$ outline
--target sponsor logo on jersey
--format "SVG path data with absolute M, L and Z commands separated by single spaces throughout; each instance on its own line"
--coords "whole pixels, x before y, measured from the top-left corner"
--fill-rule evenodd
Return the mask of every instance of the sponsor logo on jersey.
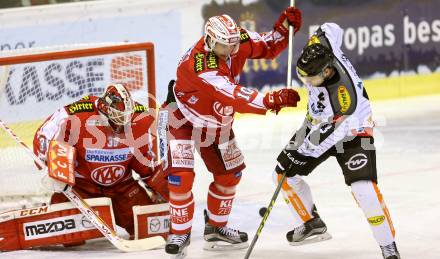
M 190 140 L 170 140 L 170 146 L 172 165 L 173 167 L 177 167 L 194 168 L 194 141 Z
M 132 156 L 130 149 L 131 148 L 122 148 L 120 149 L 86 149 L 85 159 L 87 162 L 96 163 L 114 163 L 123 162 L 129 160 Z
M 217 69 L 219 66 L 219 60 L 217 56 L 212 52 L 206 53 L 206 57 L 204 53 L 196 53 L 194 56 L 194 71 L 197 73 L 202 71 L 206 69 L 204 68 L 211 69 Z M 206 68 L 205 65 L 205 61 L 206 63 Z
M 145 106 L 140 104 L 136 104 L 134 107 L 134 112 L 137 113 L 142 113 L 147 111 L 148 110 Z
M 203 71 L 205 69 L 204 64 L 204 55 L 201 53 L 196 53 L 194 56 L 194 71 L 197 73 Z
M 343 113 L 346 113 L 350 107 L 351 105 L 351 99 L 349 94 L 348 91 L 345 86 L 339 86 L 338 91 L 338 100 L 341 107 L 341 110 L 339 110 Z
M 232 106 L 225 106 L 221 103 L 216 101 L 216 102 L 213 103 L 213 109 L 217 115 L 221 116 L 222 117 L 231 116 L 234 112 L 234 110 Z
M 91 102 L 77 102 L 79 103 L 74 103 L 67 106 L 67 110 L 70 115 L 83 112 L 93 112 L 94 110 L 93 103 Z
M 199 98 L 197 98 L 197 97 L 193 95 L 194 96 L 192 96 L 188 99 L 188 103 L 192 104 L 196 104 L 198 102 Z
M 349 161 L 344 164 L 347 165 L 348 169 L 352 171 L 358 170 L 362 168 L 368 163 L 368 159 L 366 155 L 361 153 L 360 153 L 353 155 L 349 160 Z
M 386 217 L 382 215 L 380 216 L 376 216 L 368 218 L 368 221 L 371 225 L 376 226 L 380 225 L 384 222 L 385 218 Z
M 151 217 L 150 215 L 147 219 L 148 233 L 150 234 L 154 234 L 169 233 L 170 223 L 169 215 L 165 215 L 163 216 L 157 216 Z
M 218 145 L 219 150 L 220 150 L 223 162 L 225 166 L 226 170 L 229 170 L 237 167 L 243 164 L 244 158 L 234 139 L 233 139 L 228 142 Z
M 39 221 L 24 223 L 23 226 L 24 240 L 31 240 L 56 236 L 88 230 L 94 227 L 86 224 L 81 224 L 84 216 L 81 214 L 72 215 L 63 217 L 59 217 L 51 219 Z
M 179 176 L 173 175 L 169 175 L 168 178 L 168 183 L 172 185 L 179 186 L 181 185 L 181 177 Z
M 210 52 L 207 54 L 206 63 L 207 68 L 212 69 L 217 69 L 219 67 L 219 63 L 218 58 L 215 54 L 214 52 Z
M 250 40 L 250 36 L 249 35 L 246 31 L 242 30 L 240 32 L 240 43 L 242 43 L 246 42 Z
M 107 165 L 95 169 L 92 171 L 91 176 L 92 180 L 97 183 L 104 186 L 109 186 L 115 183 L 119 180 L 124 177 L 125 173 L 125 167 L 120 165 Z

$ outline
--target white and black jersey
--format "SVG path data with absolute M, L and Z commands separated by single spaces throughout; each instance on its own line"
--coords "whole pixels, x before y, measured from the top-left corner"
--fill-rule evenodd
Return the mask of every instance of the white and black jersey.
M 341 49 L 343 37 L 343 31 L 337 24 L 331 23 L 326 23 L 321 26 L 309 40 L 309 44 L 314 43 L 319 43 L 331 49 L 335 57 L 333 66 L 337 73 L 330 79 L 318 87 L 306 85 L 309 97 L 308 108 L 306 119 L 302 127 L 296 134 L 295 141 L 290 142 L 290 147 L 296 150 L 302 155 L 314 157 L 319 157 L 336 144 L 348 136 L 355 136 L 374 126 L 371 109 L 367 94 L 362 81 L 357 74 L 354 68 Z

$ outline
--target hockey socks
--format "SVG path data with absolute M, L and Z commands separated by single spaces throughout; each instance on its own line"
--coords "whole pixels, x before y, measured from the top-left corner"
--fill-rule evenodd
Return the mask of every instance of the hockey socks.
M 208 223 L 213 226 L 220 227 L 226 226 L 232 207 L 234 197 L 236 193 L 230 194 L 226 194 L 222 192 L 216 187 L 214 183 L 210 183 L 208 195 L 207 200 L 208 214 L 209 218 Z
M 192 225 L 192 221 L 194 212 L 194 205 L 193 194 L 189 198 L 182 200 L 177 201 L 171 198 L 169 203 L 170 207 L 171 230 L 169 231 L 173 234 L 177 234 L 181 235 L 185 234 L 190 233 Z
M 354 196 L 359 206 L 363 211 L 373 232 L 373 234 L 377 242 L 381 247 L 391 245 L 394 241 L 394 237 L 395 233 L 394 229 L 389 213 L 382 196 L 377 186 L 374 182 L 370 181 L 358 181 L 351 184 L 351 189 Z

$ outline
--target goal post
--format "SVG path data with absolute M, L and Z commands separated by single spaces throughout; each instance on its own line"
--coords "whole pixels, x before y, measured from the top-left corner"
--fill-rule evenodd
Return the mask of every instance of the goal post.
M 109 83 L 123 83 L 129 90 L 135 100 L 149 108 L 156 109 L 156 93 L 154 47 L 153 43 L 108 43 L 67 45 L 42 48 L 34 48 L 0 52 L 0 119 L 6 123 L 27 145 L 32 146 L 32 141 L 36 130 L 46 118 L 58 109 L 67 104 L 78 100 L 85 95 L 101 95 Z M 17 208 L 45 202 L 50 194 L 42 188 L 39 179 L 41 174 L 26 155 L 5 133 L 0 131 L 0 210 L 8 208 Z M 154 151 L 157 145 L 153 140 Z

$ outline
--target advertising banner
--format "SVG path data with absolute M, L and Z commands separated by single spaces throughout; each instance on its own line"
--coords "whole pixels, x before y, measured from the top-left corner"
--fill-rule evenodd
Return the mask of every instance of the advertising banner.
M 332 22 L 339 24 L 344 30 L 343 50 L 355 67 L 359 75 L 363 78 L 377 78 L 409 74 L 427 74 L 440 71 L 440 14 L 438 10 L 438 1 L 432 0 L 411 1 L 407 0 L 396 1 L 392 0 L 313 0 L 309 1 L 296 1 L 297 5 L 303 12 L 303 25 L 300 32 L 295 35 L 294 44 L 294 65 L 308 38 L 321 23 Z M 218 3 L 214 1 L 203 6 L 202 15 L 205 20 L 212 16 L 227 13 L 237 20 L 241 27 L 254 31 L 263 32 L 271 30 L 279 15 L 288 6 L 289 1 L 256 0 Z M 247 62 L 242 79 L 243 84 L 261 89 L 265 86 L 280 86 L 286 84 L 287 64 L 287 51 L 284 51 L 280 56 L 273 60 L 251 60 Z

